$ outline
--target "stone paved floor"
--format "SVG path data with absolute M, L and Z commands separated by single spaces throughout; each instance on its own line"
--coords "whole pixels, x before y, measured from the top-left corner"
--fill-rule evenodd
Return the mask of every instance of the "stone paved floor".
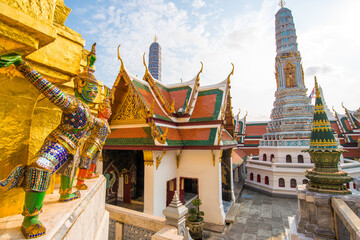
M 204 231 L 204 235 L 205 239 L 214 240 L 232 239 L 241 240 L 261 240 L 265 239 L 276 240 L 281 240 L 282 235 L 285 233 L 284 227 L 288 228 L 288 216 L 292 216 L 296 214 L 297 208 L 297 199 L 271 197 L 248 189 L 244 189 L 240 198 L 238 201 L 241 205 L 239 212 L 236 218 L 236 222 L 227 226 L 222 234 Z

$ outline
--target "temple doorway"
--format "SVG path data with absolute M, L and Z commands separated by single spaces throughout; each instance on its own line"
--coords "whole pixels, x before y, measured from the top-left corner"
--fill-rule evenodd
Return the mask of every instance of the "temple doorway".
M 198 198 L 199 189 L 198 188 L 198 179 L 196 178 L 188 178 L 180 177 L 180 199 L 183 204 L 188 207 L 189 204 L 191 204 L 192 200 Z
M 108 176 L 107 181 L 107 188 L 112 190 L 107 190 L 106 203 L 112 204 L 130 208 L 135 207 L 142 211 L 140 208 L 143 208 L 144 200 L 144 160 L 142 151 L 132 150 L 103 150 L 104 168 L 104 176 Z M 138 206 L 131 206 L 128 204 L 135 205 L 140 205 Z

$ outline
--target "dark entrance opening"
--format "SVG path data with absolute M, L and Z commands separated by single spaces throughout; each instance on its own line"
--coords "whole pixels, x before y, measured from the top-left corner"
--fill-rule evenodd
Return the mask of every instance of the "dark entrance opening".
M 144 164 L 143 151 L 133 150 L 103 150 L 103 173 L 107 180 L 107 189 L 106 202 L 108 203 L 131 208 L 133 208 L 122 203 L 140 205 L 143 209 L 144 195 Z M 134 210 L 140 210 L 140 206 L 139 209 Z
M 198 179 L 189 178 L 185 178 L 181 177 L 180 180 L 180 199 L 182 203 L 186 206 L 191 203 L 192 200 L 198 198 Z
M 231 176 L 232 172 L 231 159 L 231 154 L 232 150 L 230 149 L 226 149 L 228 150 L 223 150 L 222 154 L 221 163 L 221 169 L 222 189 L 222 200 L 231 202 L 232 200 L 232 182 Z

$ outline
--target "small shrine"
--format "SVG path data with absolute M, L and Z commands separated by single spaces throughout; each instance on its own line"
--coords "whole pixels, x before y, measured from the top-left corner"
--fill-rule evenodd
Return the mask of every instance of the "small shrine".
M 171 85 L 167 85 L 155 79 L 149 71 L 144 59 L 145 73 L 142 79 L 136 77 L 127 71 L 123 59 L 119 56 L 121 67 L 112 89 L 111 105 L 113 114 L 110 120 L 111 133 L 106 141 L 104 156 L 104 174 L 111 174 L 114 181 L 108 192 L 107 201 L 116 205 L 116 201 L 139 203 L 143 205 L 143 211 L 158 216 L 162 216 L 162 212 L 170 203 L 175 192 L 178 191 L 180 200 L 185 204 L 195 197 L 199 197 L 203 203 L 201 207 L 205 214 L 205 221 L 222 229 L 225 222 L 225 214 L 228 209 L 224 209 L 223 202 L 227 202 L 231 204 L 234 200 L 231 172 L 231 153 L 237 142 L 233 139 L 234 129 L 230 90 L 230 77 L 233 73 L 234 68 L 225 80 L 217 84 L 209 86 L 200 87 L 200 76 L 203 66 L 192 80 Z

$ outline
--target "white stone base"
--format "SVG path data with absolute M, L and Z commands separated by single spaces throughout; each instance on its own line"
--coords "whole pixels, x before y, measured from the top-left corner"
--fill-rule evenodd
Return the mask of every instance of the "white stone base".
M 58 201 L 59 197 L 58 191 L 60 186 L 55 186 L 54 194 L 46 195 L 44 202 L 43 211 L 40 215 L 39 218 L 47 229 L 46 235 L 37 239 L 41 240 L 50 239 L 83 240 L 81 239 L 108 239 L 109 214 L 105 209 L 105 199 L 106 181 L 102 175 L 96 179 L 87 180 L 88 189 L 81 192 L 81 198 L 65 203 Z M 19 214 L 0 219 L 0 240 L 11 239 L 25 239 L 20 229 L 23 218 L 23 216 Z
M 283 240 L 312 240 L 312 238 L 307 237 L 303 234 L 302 233 L 298 233 L 297 230 L 295 218 L 295 216 L 291 217 L 288 217 L 289 227 L 290 227 L 289 229 L 285 229 L 285 237 L 283 237 Z

